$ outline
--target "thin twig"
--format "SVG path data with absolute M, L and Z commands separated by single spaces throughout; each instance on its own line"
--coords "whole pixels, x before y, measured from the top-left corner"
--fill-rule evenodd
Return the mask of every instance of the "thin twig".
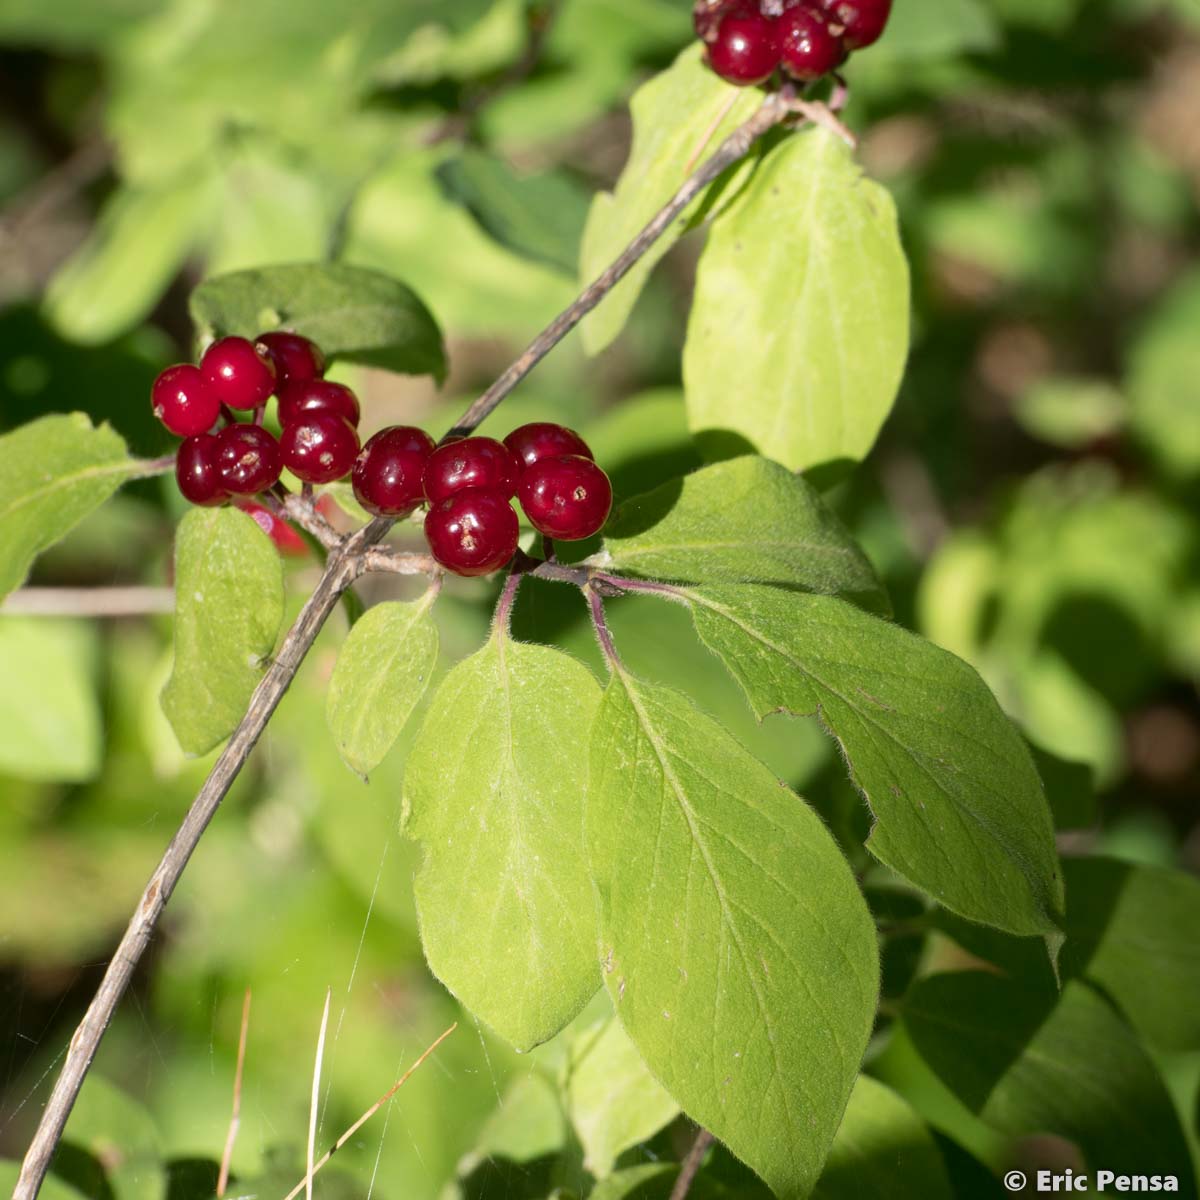
M 327 988 L 316 1053 L 312 1083 L 306 1162 L 307 1171 L 304 1184 L 306 1196 L 306 1200 L 312 1200 L 312 1186 L 314 1173 L 315 1147 L 320 1094 L 320 1083 L 330 1011 L 331 997 L 331 988 Z
M 32 587 L 20 589 L 7 597 L 0 605 L 1 614 L 48 617 L 124 618 L 173 612 L 175 602 L 174 591 L 168 587 L 130 586 L 87 588 Z
M 377 518 L 333 548 L 321 580 L 280 647 L 278 656 L 255 692 L 247 712 L 222 753 L 151 878 L 89 1008 L 71 1040 L 64 1063 L 22 1165 L 12 1200 L 35 1200 L 71 1110 L 103 1036 L 145 950 L 165 906 L 200 839 L 343 592 L 374 559 L 371 551 L 395 523 L 388 518 Z M 707 185 L 740 159 L 763 133 L 784 121 L 792 111 L 788 97 L 769 96 L 755 115 L 733 132 L 635 239 L 623 254 L 530 344 L 529 348 L 464 414 L 452 433 L 470 432 L 489 415 L 546 354 L 602 300 Z
M 607 622 L 601 594 L 594 587 L 588 586 L 584 590 L 589 606 L 594 629 L 601 647 L 610 666 L 614 669 L 620 668 L 622 664 Z
M 410 1068 L 369 1108 L 345 1131 L 322 1157 L 309 1167 L 308 1173 L 283 1200 L 293 1200 L 310 1187 L 314 1175 L 327 1164 L 330 1160 L 376 1112 L 388 1102 L 423 1064 L 458 1027 L 457 1021 L 450 1026 L 418 1057 Z
M 251 990 L 248 986 L 244 994 L 235 1073 L 231 1119 L 220 1165 L 216 1192 L 217 1200 L 223 1199 L 228 1183 L 232 1155 L 240 1124 L 240 1113 L 244 1068 L 251 1004 Z
M 670 1194 L 669 1200 L 684 1200 L 688 1195 L 706 1153 L 715 1140 L 713 1134 L 704 1128 L 700 1128 L 688 1154 L 682 1165 L 679 1175 Z

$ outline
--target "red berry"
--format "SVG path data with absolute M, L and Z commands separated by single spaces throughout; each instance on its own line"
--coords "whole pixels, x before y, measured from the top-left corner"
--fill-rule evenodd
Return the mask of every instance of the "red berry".
M 780 55 L 774 22 L 770 18 L 751 10 L 738 9 L 724 16 L 708 49 L 709 64 L 716 73 L 729 82 L 743 86 L 764 83 L 779 65 Z
M 278 389 L 293 383 L 300 383 L 323 376 L 326 364 L 322 352 L 312 341 L 298 334 L 282 331 L 260 334 L 255 345 L 260 351 L 264 351 L 274 366 Z
M 426 516 L 425 532 L 433 557 L 448 570 L 463 576 L 478 576 L 492 573 L 510 561 L 516 551 L 519 534 L 519 522 L 506 494 L 494 488 L 467 488 L 434 505 Z
M 351 471 L 359 452 L 359 441 L 355 429 L 339 416 L 329 412 L 316 412 L 307 415 L 297 423 L 284 426 L 280 441 L 283 463 L 298 478 L 306 483 L 322 484 L 341 479 Z
M 753 12 L 755 7 L 750 0 L 697 0 L 693 8 L 693 25 L 698 36 L 707 43 L 715 39 L 717 30 L 722 20 L 731 13 L 738 10 Z
M 173 433 L 182 437 L 191 437 L 209 431 L 215 423 L 220 413 L 220 402 L 207 386 L 199 369 L 189 363 L 169 367 L 158 376 L 152 387 L 152 405 L 155 416 Z
M 892 9 L 892 0 L 818 0 L 820 7 L 824 9 L 831 23 L 844 27 L 843 40 L 849 50 L 862 49 L 878 41 L 885 29 Z
M 222 504 L 229 499 L 229 493 L 222 484 L 218 460 L 219 441 L 217 437 L 207 434 L 200 434 L 186 439 L 178 449 L 176 461 L 176 478 L 180 491 L 189 502 L 197 506 L 210 507 Z
M 847 57 L 847 50 L 841 38 L 832 30 L 828 21 L 823 15 L 803 6 L 796 6 L 786 11 L 777 23 L 783 69 L 800 81 L 811 81 L 821 78 L 841 65 Z
M 519 500 L 532 525 L 541 533 L 561 541 L 577 541 L 591 536 L 601 529 L 608 517 L 612 503 L 611 483 L 603 470 L 589 459 L 574 454 L 542 460 L 526 470 L 520 482 Z
M 435 449 L 434 441 L 423 430 L 406 426 L 395 426 L 380 431 L 365 444 L 353 467 L 353 484 L 355 496 L 363 507 L 376 515 L 398 516 L 409 512 L 424 499 L 423 477 L 426 464 Z
M 543 422 L 524 425 L 515 430 L 504 439 L 504 445 L 511 451 L 524 469 L 544 458 L 565 455 L 579 455 L 590 459 L 594 457 L 586 442 L 572 430 L 554 423 Z
M 321 379 L 314 379 L 295 383 L 290 383 L 278 390 L 279 399 L 278 412 L 280 423 L 284 426 L 297 422 L 316 412 L 332 413 L 357 428 L 361 414 L 359 403 L 353 391 L 344 385 Z
M 289 524 L 261 505 L 250 501 L 239 501 L 235 506 L 250 516 L 271 539 L 282 555 L 296 557 L 307 554 L 308 547 L 304 540 Z
M 264 404 L 276 387 L 275 370 L 270 359 L 256 349 L 253 343 L 242 337 L 227 337 L 213 343 L 205 352 L 201 360 L 200 369 L 206 382 L 220 403 L 235 409 L 249 410 L 257 408 Z
M 270 432 L 259 426 L 247 424 L 231 424 L 216 434 L 218 465 L 222 484 L 230 494 L 244 496 L 253 495 L 271 488 L 279 479 L 282 466 L 279 444 Z
M 510 499 L 515 494 L 520 468 L 516 459 L 505 445 L 488 437 L 471 437 L 449 443 L 435 450 L 426 465 L 424 475 L 424 493 L 430 501 L 436 503 L 468 488 L 494 488 Z

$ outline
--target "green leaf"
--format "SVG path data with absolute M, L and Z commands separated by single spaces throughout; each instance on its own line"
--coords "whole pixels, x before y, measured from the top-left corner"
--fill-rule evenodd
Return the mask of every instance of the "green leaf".
M 859 1200 L 864 1196 L 886 1196 L 891 1200 L 953 1200 L 953 1193 L 939 1149 L 928 1127 L 904 1099 L 867 1075 L 859 1076 L 818 1185 L 813 1193 L 814 1200 Z
M 599 1182 L 589 1194 L 589 1200 L 669 1200 L 680 1172 L 680 1165 L 673 1163 L 652 1163 L 622 1170 Z M 702 1172 L 694 1181 L 688 1193 L 690 1200 L 746 1200 L 745 1193 L 729 1188 L 723 1183 Z
M 654 77 L 634 94 L 630 106 L 634 136 L 629 158 L 614 192 L 597 194 L 584 231 L 579 273 L 584 284 L 590 283 L 618 257 L 643 228 L 679 189 L 693 168 L 737 126 L 751 116 L 762 100 L 755 89 L 738 90 L 704 67 L 701 46 L 693 45 L 678 57 L 672 67 Z M 596 355 L 613 341 L 622 330 L 653 268 L 687 227 L 690 219 L 703 202 L 702 197 L 685 213 L 583 322 L 582 333 L 587 353 Z
M 735 204 L 716 219 L 699 266 L 683 364 L 690 427 L 713 440 L 744 442 L 795 470 L 863 458 L 871 448 L 897 394 L 909 346 L 909 279 L 892 200 L 884 188 L 864 178 L 845 143 L 828 131 L 817 129 L 786 139 L 767 156 Z
M 106 1166 L 106 1180 L 117 1200 L 160 1200 L 164 1193 L 165 1178 L 160 1136 L 150 1113 L 131 1097 L 101 1077 L 93 1076 L 88 1080 L 71 1112 L 63 1137 L 63 1142 L 81 1149 Z
M 6 466 L 0 478 L 0 599 L 23 583 L 36 556 L 66 535 L 72 528 L 109 498 L 124 482 L 144 472 L 145 464 L 129 457 L 124 441 L 106 424 L 94 428 L 86 414 L 78 413 L 43 417 L 0 437 L 0 457 Z
M 876 857 L 950 909 L 976 921 L 1019 934 L 1054 934 L 1064 903 L 1050 812 L 1028 748 L 974 668 L 923 639 L 833 598 L 748 586 L 689 590 L 697 633 L 734 674 L 759 718 L 778 712 L 817 715 L 841 745 L 853 779 L 870 806 L 876 822 L 867 845 Z
M 252 338 L 263 331 L 286 327 L 317 341 L 326 355 L 413 375 L 431 374 L 440 381 L 446 368 L 441 332 L 425 305 L 406 285 L 378 271 L 341 264 L 288 264 L 240 271 L 210 279 L 192 292 L 190 314 L 204 338 L 236 334 Z
M 449 197 L 464 206 L 488 234 L 504 246 L 528 258 L 543 261 L 569 274 L 574 272 L 588 205 L 587 196 L 581 185 L 565 172 L 557 171 L 518 177 L 503 161 L 483 151 L 467 147 L 455 158 L 446 160 L 435 173 Z
M 272 654 L 283 617 L 284 594 L 282 566 L 277 552 L 250 516 L 234 508 L 189 511 L 178 528 L 175 556 L 176 608 L 174 666 L 162 696 L 163 708 L 184 750 L 191 755 L 203 754 L 221 742 L 239 723 Z
M 42 45 L 94 52 L 97 42 L 105 41 L 127 30 L 132 23 L 155 12 L 156 0 L 58 0 L 49 6 L 38 0 L 7 0 L 0 10 L 0 41 L 21 46 Z
M 339 751 L 347 766 L 366 777 L 386 756 L 427 689 L 438 655 L 438 631 L 430 612 L 437 593 L 431 588 L 421 600 L 412 603 L 388 602 L 373 606 L 354 626 L 341 649 L 327 690 L 327 720 Z
M 0 774 L 40 781 L 80 782 L 98 774 L 102 759 L 101 713 L 94 680 L 95 637 L 88 624 L 32 618 L 0 617 L 0 661 L 3 665 L 4 686 L 0 690 Z
M 41 1200 L 84 1200 L 85 1194 L 57 1177 L 51 1173 L 45 1179 L 38 1193 Z M 15 1191 L 21 1168 L 20 1162 L 0 1160 L 0 1192 L 11 1194 Z
M 1200 1011 L 1194 999 L 1200 994 L 1200 950 L 1194 933 L 1200 926 L 1200 881 L 1179 871 L 1096 858 L 1064 860 L 1068 902 L 1066 928 L 1069 937 L 1062 957 L 1064 975 L 1081 975 L 1099 986 L 1121 1009 L 1146 1040 L 1162 1050 L 1179 1052 L 1200 1050 Z
M 408 760 L 404 780 L 405 834 L 425 844 L 425 858 L 414 885 L 423 945 L 431 970 L 463 1004 L 522 1051 L 551 1038 L 580 1010 L 599 985 L 590 885 L 583 865 L 582 790 L 578 749 L 598 704 L 599 686 L 586 668 L 555 649 L 515 642 L 498 629 L 484 648 L 452 669 L 438 690 Z
M 1189 1150 L 1169 1095 L 1146 1051 L 1106 1002 L 1081 982 L 1068 983 L 1060 997 L 1026 991 L 1021 984 L 986 972 L 970 971 L 929 977 L 912 991 L 904 1004 L 903 1021 L 923 1059 L 958 1098 L 993 1127 L 1013 1137 L 1051 1133 L 1077 1143 L 1092 1168 L 1132 1174 L 1171 1173 L 1179 1177 L 1181 1194 L 1196 1194 Z
M 565 1091 L 570 1118 L 585 1152 L 584 1167 L 597 1178 L 609 1176 L 620 1153 L 649 1139 L 678 1115 L 679 1106 L 650 1073 L 640 1055 L 616 1019 L 610 1017 L 586 1029 L 573 1041 Z
M 708 1128 L 783 1197 L 801 1197 L 814 1185 L 845 1108 L 871 1028 L 879 992 L 874 925 L 848 866 L 821 821 L 765 768 L 679 693 L 639 682 L 618 669 L 606 690 L 592 735 L 586 830 L 599 905 L 604 978 L 619 1019 L 652 1072 L 693 1119 Z
M 592 562 L 623 574 L 696 583 L 754 581 L 859 597 L 885 607 L 882 590 L 868 561 L 837 518 L 805 482 L 769 460 L 747 457 L 713 465 L 619 505 L 606 530 L 604 550 Z

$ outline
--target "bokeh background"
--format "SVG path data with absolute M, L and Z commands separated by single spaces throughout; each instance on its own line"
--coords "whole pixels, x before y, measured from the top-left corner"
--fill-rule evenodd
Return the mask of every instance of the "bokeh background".
M 900 0 L 888 36 L 852 63 L 849 113 L 867 169 L 895 191 L 914 272 L 915 336 L 910 369 L 895 413 L 865 468 L 830 492 L 891 587 L 899 617 L 977 665 L 1045 756 L 1074 844 L 1132 860 L 1200 869 L 1200 539 L 1200 2 L 1186 0 Z M 275 262 L 332 258 L 392 272 L 422 294 L 447 333 L 453 371 L 445 388 L 380 373 L 340 371 L 365 400 L 364 433 L 401 418 L 439 429 L 574 294 L 576 249 L 591 194 L 613 182 L 629 145 L 628 94 L 690 41 L 685 0 L 0 0 L 0 432 L 47 412 L 82 410 L 110 421 L 142 455 L 170 449 L 148 410 L 151 378 L 192 351 L 186 296 L 209 273 Z M 316 1032 L 327 987 L 333 997 L 320 1141 L 327 1145 L 454 1018 L 462 1027 L 337 1159 L 323 1194 L 436 1197 L 472 1148 L 485 1150 L 509 1089 L 562 1066 L 565 1039 L 522 1061 L 455 1007 L 422 964 L 409 891 L 415 851 L 396 835 L 404 742 L 366 785 L 343 767 L 324 728 L 323 687 L 345 626 L 333 621 L 195 858 L 88 1082 L 59 1171 L 87 1194 L 109 1200 L 161 1197 L 166 1162 L 173 1196 L 204 1194 L 226 1137 L 243 994 L 253 995 L 236 1175 L 280 1196 L 300 1178 Z M 147 876 L 209 765 L 183 759 L 156 703 L 170 664 L 170 617 L 158 613 L 101 621 L 14 613 L 0 614 L 0 1157 L 20 1157 L 63 1049 Z M 697 242 L 693 236 L 658 269 L 620 342 L 592 363 L 572 339 L 503 408 L 499 427 L 551 416 L 582 428 L 625 496 L 698 464 L 682 413 L 679 361 Z M 814 802 L 851 845 L 861 811 L 827 742 L 805 721 L 755 726 L 719 666 L 701 657 L 673 611 L 614 603 L 616 635 L 638 669 L 687 689 Z M 168 583 L 172 528 L 183 507 L 169 480 L 131 487 L 37 565 L 37 586 L 161 588 Z M 576 598 L 529 584 L 517 612 L 517 630 L 597 661 Z M 440 608 L 445 665 L 479 644 L 494 593 L 474 583 L 450 588 Z M 1182 1105 L 1194 1104 L 1200 1062 L 1169 1065 Z M 317 573 L 302 557 L 288 565 L 296 604 Z

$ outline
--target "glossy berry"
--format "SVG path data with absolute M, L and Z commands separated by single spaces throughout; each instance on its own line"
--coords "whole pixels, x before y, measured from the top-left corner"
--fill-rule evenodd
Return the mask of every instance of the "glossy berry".
M 498 490 L 508 499 L 515 495 L 520 468 L 516 459 L 505 445 L 488 437 L 472 437 L 449 443 L 437 449 L 427 462 L 424 474 L 424 493 L 431 502 L 436 503 L 468 488 L 488 488 Z
M 831 23 L 844 28 L 843 39 L 848 50 L 861 49 L 873 44 L 882 36 L 890 16 L 893 0 L 819 0 L 820 7 L 824 9 Z
M 323 376 L 326 364 L 323 354 L 315 344 L 303 336 L 291 332 L 278 331 L 260 334 L 255 345 L 265 353 L 274 366 L 278 390 L 294 383 L 302 383 Z
M 589 459 L 580 456 L 566 455 L 542 460 L 526 470 L 521 479 L 518 496 L 521 504 L 532 525 L 541 533 L 561 541 L 577 541 L 591 536 L 601 529 L 608 517 L 612 503 L 611 483 L 603 470 Z
M 154 414 L 170 432 L 182 437 L 193 437 L 211 429 L 220 414 L 220 403 L 216 396 L 207 386 L 199 369 L 189 363 L 169 367 L 158 376 L 152 387 L 152 405 Z
M 778 22 L 778 35 L 782 66 L 792 77 L 802 81 L 813 81 L 821 78 L 841 65 L 847 57 L 847 50 L 841 38 L 833 31 L 828 20 L 823 15 L 804 6 L 796 6 L 783 13 Z
M 332 413 L 357 428 L 361 414 L 359 403 L 353 391 L 343 385 L 322 379 L 313 379 L 289 384 L 279 389 L 278 417 L 283 427 L 295 423 L 316 412 Z
M 275 370 L 270 359 L 245 338 L 227 337 L 213 343 L 204 353 L 199 366 L 205 381 L 221 403 L 235 409 L 248 410 L 257 408 L 264 404 L 276 387 Z
M 426 464 L 435 449 L 433 440 L 423 430 L 406 426 L 395 426 L 380 431 L 365 444 L 354 465 L 352 478 L 355 496 L 363 507 L 376 515 L 399 516 L 409 512 L 424 499 L 423 477 Z
M 514 455 L 523 469 L 544 458 L 565 455 L 579 455 L 589 459 L 594 457 L 586 442 L 575 432 L 563 426 L 547 422 L 524 424 L 504 438 L 504 444 Z
M 467 488 L 434 505 L 426 516 L 425 532 L 433 557 L 448 570 L 463 576 L 478 576 L 492 573 L 508 563 L 516 551 L 519 534 L 519 522 L 506 494 L 494 488 Z
M 216 434 L 218 465 L 222 484 L 230 494 L 242 496 L 250 496 L 269 489 L 278 481 L 282 466 L 279 444 L 271 433 L 259 426 L 247 424 L 231 424 Z
M 249 515 L 270 538 L 282 555 L 290 557 L 298 557 L 307 554 L 308 547 L 304 540 L 292 526 L 261 505 L 250 501 L 239 501 L 235 506 Z
M 197 506 L 210 507 L 222 504 L 229 499 L 229 494 L 222 482 L 218 460 L 219 441 L 217 437 L 206 433 L 187 438 L 178 449 L 176 461 L 176 477 L 179 488 L 185 499 Z
M 760 13 L 738 8 L 723 17 L 708 48 L 708 62 L 716 73 L 729 82 L 743 86 L 764 83 L 780 64 L 780 54 L 774 21 Z
M 693 9 L 693 23 L 696 34 L 705 42 L 710 42 L 715 39 L 717 29 L 724 18 L 731 13 L 738 10 L 753 12 L 757 7 L 749 0 L 698 0 Z
M 328 412 L 314 412 L 295 423 L 284 426 L 280 441 L 283 463 L 298 479 L 306 483 L 322 484 L 341 479 L 351 471 L 359 452 L 359 440 L 354 428 L 339 416 Z

